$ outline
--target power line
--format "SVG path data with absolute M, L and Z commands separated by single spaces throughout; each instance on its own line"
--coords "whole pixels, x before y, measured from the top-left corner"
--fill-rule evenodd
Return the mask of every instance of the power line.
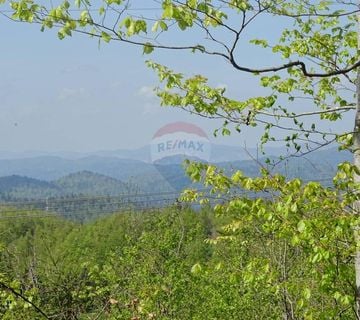
M 49 205 L 46 209 L 46 211 L 57 213 L 61 212 L 65 210 L 89 210 L 94 209 L 101 210 L 96 213 L 123 210 L 121 209 L 130 207 L 135 209 L 139 207 L 148 207 L 152 203 L 175 203 L 178 199 L 177 195 L 172 197 L 152 199 L 139 199 L 128 201 L 116 201 L 104 203 L 87 203 L 75 206 L 68 203 L 65 200 L 62 205 L 58 204 L 54 206 Z M 29 208 L 21 208 L 21 206 L 16 208 L 11 207 L 9 208 L 4 207 L 2 211 L 0 206 L 0 213 L 20 213 L 25 212 L 30 213 L 34 212 L 35 213 L 45 209 L 41 207 L 45 203 L 37 203 L 38 207 L 34 206 Z M 226 199 L 222 198 L 212 197 L 208 195 L 205 196 L 209 199 L 221 201 Z M 249 194 L 253 194 L 250 192 L 245 192 L 241 195 Z M 241 194 L 230 194 L 232 196 L 239 195 Z M 80 212 L 80 214 L 85 214 L 88 212 Z M 103 208 L 99 208 L 99 206 L 103 206 Z
M 80 203 L 74 199 L 69 199 L 70 201 L 66 199 L 57 200 L 53 202 L 48 198 L 48 201 L 18 202 L 12 202 L 12 206 L 7 203 L 0 203 L 3 207 L 3 211 L 0 206 L 0 212 L 15 212 L 24 211 L 33 212 L 46 209 L 46 211 L 56 211 L 60 209 L 71 209 L 76 210 L 90 208 L 97 208 L 101 206 L 105 207 L 104 210 L 116 205 L 122 206 L 123 205 L 134 205 L 173 200 L 174 201 L 178 200 L 180 193 L 163 193 L 156 195 L 169 196 L 173 196 L 170 198 L 156 198 L 147 196 L 143 196 L 128 198 L 127 197 L 121 198 L 116 197 L 108 198 L 104 197 L 100 198 L 83 198 Z M 253 195 L 257 194 L 256 192 L 245 190 L 240 191 L 242 192 L 233 192 L 229 193 L 229 196 L 238 196 Z M 104 200 L 107 202 L 93 202 L 100 200 Z M 206 194 L 207 199 L 212 197 L 208 194 Z M 11 207 L 9 209 L 5 206 Z M 205 191 L 209 191 L 207 188 Z M 214 196 L 213 199 L 217 199 Z
M 67 197 L 61 198 L 42 198 L 25 201 L 0 201 L 0 213 L 1 211 L 1 206 L 5 207 L 22 207 L 26 206 L 31 207 L 26 210 L 38 210 L 45 206 L 49 208 L 56 208 L 56 205 L 60 206 L 64 204 L 68 204 L 68 206 L 86 204 L 86 202 L 102 201 L 106 201 L 106 203 L 100 203 L 102 202 L 91 204 L 94 206 L 98 204 L 109 205 L 128 203 L 159 201 L 161 199 L 153 199 L 162 196 L 169 196 L 173 195 L 175 200 L 181 195 L 181 191 L 171 191 L 169 192 L 146 193 L 132 194 L 120 194 L 117 196 L 82 196 L 74 198 Z M 232 191 L 230 195 L 234 196 L 250 194 L 257 194 L 262 192 L 255 192 L 250 190 L 238 189 L 236 191 Z M 210 188 L 205 188 L 203 189 L 196 189 L 196 192 L 211 192 Z M 329 181 L 333 179 L 320 179 L 316 180 L 310 180 L 308 181 L 321 182 Z M 34 207 L 41 207 L 39 208 L 32 208 Z
M 59 218 L 79 216 L 84 215 L 86 218 L 85 213 L 73 213 L 65 212 L 49 213 L 43 212 L 45 213 L 31 214 L 19 214 L 7 216 L 0 216 L 0 220 L 13 219 L 28 218 L 32 219 L 33 218 Z M 105 215 L 118 212 L 119 213 L 124 213 L 128 211 L 136 210 L 136 212 L 142 211 L 146 212 L 154 210 L 162 210 L 171 207 L 169 203 L 163 206 L 139 206 L 135 208 L 130 206 L 126 207 L 120 208 L 116 210 L 106 212 L 99 212 Z M 209 201 L 209 205 L 214 205 L 218 202 L 213 201 Z M 93 214 L 100 213 L 98 212 L 92 212 Z M 199 206 L 199 204 L 195 204 L 195 206 Z
M 173 198 L 169 198 L 147 199 L 141 199 L 129 201 L 120 201 L 104 203 L 93 203 L 83 204 L 88 208 L 98 208 L 99 205 L 106 205 L 110 206 L 115 205 L 133 205 L 145 203 L 151 203 L 155 202 L 168 201 L 172 200 L 174 201 L 179 198 L 177 197 L 171 197 Z M 12 208 L 8 209 L 5 207 L 3 211 L 4 212 L 20 212 L 18 211 L 35 212 L 41 210 L 43 209 L 41 208 L 32 207 L 28 208 L 16 208 L 10 207 Z M 65 201 L 63 203 L 64 205 L 51 206 L 51 204 L 48 208 L 48 211 L 55 211 L 59 209 L 81 209 L 81 207 L 75 207 Z M 38 205 L 42 205 L 45 203 L 38 203 Z M 2 211 L 0 206 L 0 208 L 0 214 Z
M 163 191 L 165 192 L 144 193 L 140 193 L 126 194 L 124 193 L 116 195 L 112 195 L 90 196 L 89 195 L 83 196 L 79 196 L 72 198 L 70 196 L 62 198 L 57 197 L 51 198 L 50 197 L 27 200 L 17 201 L 0 201 L 0 205 L 10 206 L 23 205 L 28 205 L 45 204 L 48 202 L 55 203 L 59 203 L 68 202 L 66 203 L 75 202 L 89 201 L 100 200 L 106 200 L 110 201 L 114 199 L 124 199 L 140 197 L 153 197 L 169 195 L 180 195 L 182 191 Z M 332 181 L 332 178 L 325 178 L 321 179 L 300 179 L 304 182 L 323 182 Z M 196 190 L 196 192 L 208 192 L 212 189 L 208 188 L 201 188 Z M 242 190 L 243 192 L 247 192 L 247 190 Z
M 46 198 L 32 199 L 28 201 L 20 201 L 22 202 L 17 201 L 1 202 L 0 200 L 0 205 L 27 205 L 43 203 L 50 201 L 54 203 L 63 202 L 78 202 L 90 200 L 100 200 L 102 199 L 107 200 L 123 198 L 147 197 L 151 197 L 180 194 L 182 191 L 168 191 L 164 192 L 148 193 L 121 194 L 114 196 L 107 195 L 97 196 L 81 196 L 74 198 L 67 197 L 61 198 Z M 197 189 L 200 192 L 209 191 L 209 188 Z
M 19 208 L 19 204 L 15 209 L 14 207 L 0 209 L 0 219 L 17 218 L 27 217 L 29 218 L 42 217 L 77 216 L 81 215 L 85 216 L 88 214 L 105 214 L 127 210 L 136 210 L 156 208 L 163 208 L 172 204 L 176 204 L 178 200 L 178 196 L 172 193 L 173 197 L 164 197 L 152 199 L 137 199 L 125 201 L 115 201 L 103 203 L 102 202 L 98 203 L 95 202 L 76 204 L 67 203 L 65 199 L 55 205 L 46 207 L 46 211 L 43 211 L 44 202 L 32 202 L 33 207 L 27 208 Z M 208 196 L 209 202 L 214 204 L 224 200 L 220 198 Z M 16 213 L 16 215 L 9 216 L 8 213 Z M 193 206 L 199 204 L 190 204 Z M 88 199 L 93 200 L 93 198 L 89 198 Z
M 0 219 L 19 218 L 28 217 L 26 218 L 49 217 L 81 216 L 100 214 L 107 214 L 127 210 L 136 210 L 156 208 L 158 209 L 177 203 L 179 197 L 181 193 L 180 191 L 168 191 L 168 192 L 121 194 L 117 196 L 82 196 L 74 198 L 47 198 L 25 201 L 0 202 Z M 205 192 L 205 197 L 209 199 L 209 204 L 219 203 L 219 201 L 229 201 L 235 197 L 243 196 L 254 197 L 259 196 L 264 196 L 263 191 L 256 192 L 239 188 L 233 190 L 225 196 L 221 197 L 211 196 L 210 193 L 211 189 L 207 188 L 197 189 L 196 192 Z M 332 177 L 314 180 L 301 180 L 304 182 L 308 181 L 320 182 L 331 181 Z M 4 214 L 16 213 L 16 215 L 4 215 Z M 199 205 L 191 203 L 192 206 Z M 154 206 L 155 202 L 158 205 Z

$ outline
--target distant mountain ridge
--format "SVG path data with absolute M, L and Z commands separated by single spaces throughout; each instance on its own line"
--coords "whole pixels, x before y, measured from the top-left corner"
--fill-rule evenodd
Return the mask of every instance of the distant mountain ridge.
M 122 193 L 145 193 L 179 191 L 191 185 L 190 179 L 185 175 L 183 166 L 179 162 L 179 157 L 170 158 L 154 164 L 133 160 L 95 156 L 72 160 L 46 156 L 42 157 L 8 160 L 0 160 L 0 193 L 4 195 L 28 198 L 51 197 L 80 194 L 97 195 L 114 195 Z M 326 180 L 330 182 L 335 173 L 339 163 L 345 161 L 351 161 L 352 155 L 348 152 L 339 152 L 335 148 L 315 152 L 303 158 L 294 157 L 280 163 L 274 171 L 285 175 L 289 178 L 299 177 L 305 180 Z M 260 165 L 265 165 L 265 158 L 261 158 L 256 161 L 252 160 L 228 161 L 218 163 L 229 175 L 238 169 L 250 176 L 259 176 Z

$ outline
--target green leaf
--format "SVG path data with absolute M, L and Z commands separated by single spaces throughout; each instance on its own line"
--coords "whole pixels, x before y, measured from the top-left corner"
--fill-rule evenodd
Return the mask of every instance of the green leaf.
M 160 24 L 160 28 L 164 31 L 167 31 L 168 30 L 168 26 L 167 25 L 164 21 L 160 21 L 159 26 Z
M 309 288 L 305 288 L 303 294 L 304 298 L 308 300 L 311 298 L 311 290 Z
M 191 273 L 195 274 L 199 274 L 202 270 L 202 268 L 200 264 L 200 263 L 197 263 L 193 265 L 191 269 Z
M 297 213 L 298 207 L 298 206 L 296 202 L 294 202 L 291 206 L 290 210 L 295 213 L 296 211 Z
M 101 35 L 101 39 L 107 43 L 109 43 L 111 39 L 111 38 L 110 34 L 106 33 L 107 32 L 102 32 Z
M 305 222 L 302 220 L 300 220 L 297 225 L 297 230 L 301 233 L 303 233 L 306 228 Z
M 99 14 L 100 16 L 104 14 L 105 13 L 105 9 L 102 5 L 99 9 Z
M 154 50 L 154 46 L 150 43 L 146 43 L 145 45 L 144 43 L 143 50 L 143 54 L 149 54 L 153 52 Z
M 222 135 L 225 136 L 230 136 L 231 135 L 231 131 L 227 128 L 222 128 Z

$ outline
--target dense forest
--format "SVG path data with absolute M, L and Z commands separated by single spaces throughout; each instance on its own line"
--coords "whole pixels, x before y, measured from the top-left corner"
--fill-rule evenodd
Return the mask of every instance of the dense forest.
M 353 312 L 351 306 L 353 291 L 351 281 L 354 275 L 352 261 L 346 258 L 347 252 L 332 254 L 328 257 L 315 258 L 301 229 L 295 226 L 294 232 L 299 241 L 264 228 L 266 222 L 260 216 L 235 227 L 231 224 L 235 214 L 215 215 L 212 209 L 205 207 L 199 211 L 174 206 L 165 209 L 142 212 L 119 212 L 86 224 L 81 224 L 53 216 L 41 218 L 37 216 L 21 218 L 6 213 L 6 208 L 2 208 L 0 228 L 0 319 L 201 319 L 280 319 L 291 312 L 295 319 L 353 319 Z M 339 241 L 351 243 L 351 233 L 338 231 Z M 321 226 L 313 228 L 311 232 L 324 232 Z M 323 240 L 324 249 L 329 244 Z M 327 219 L 324 215 L 315 219 Z M 335 262 L 336 269 L 331 269 Z

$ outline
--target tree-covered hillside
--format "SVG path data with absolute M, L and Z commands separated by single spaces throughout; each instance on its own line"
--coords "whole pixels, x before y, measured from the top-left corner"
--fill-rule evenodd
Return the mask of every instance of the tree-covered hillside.
M 61 197 L 66 197 L 80 195 L 96 196 L 105 195 L 112 196 L 122 194 L 136 193 L 138 191 L 135 186 L 110 177 L 95 173 L 86 171 L 83 171 L 65 176 L 60 179 L 49 182 L 45 181 L 16 175 L 4 177 L 0 177 L 0 198 L 5 199 L 12 200 L 39 199 Z
M 12 176 L 0 177 L 0 198 L 6 199 L 7 198 L 11 199 L 22 198 L 32 198 L 53 196 L 62 195 L 62 190 L 53 183 L 36 179 L 23 176 L 13 175 Z
M 74 173 L 59 179 L 53 182 L 56 186 L 63 190 L 64 194 L 70 194 L 77 195 L 75 194 L 94 195 L 114 195 L 132 193 L 137 191 L 134 186 L 129 185 L 119 180 L 99 174 L 87 171 L 82 171 L 80 172 Z
M 15 218 L 13 213 L 6 213 L 6 208 L 1 208 L 0 242 L 0 318 L 9 320 L 29 319 L 53 319 L 57 320 L 88 319 L 158 319 L 181 320 L 236 319 L 241 320 L 264 319 L 281 319 L 288 307 L 292 306 L 295 319 L 337 319 L 340 313 L 342 319 L 353 319 L 351 309 L 345 301 L 334 299 L 334 292 L 329 289 L 335 280 L 340 291 L 338 295 L 351 294 L 353 289 L 349 281 L 353 276 L 352 263 L 341 254 L 334 257 L 339 273 L 333 274 L 331 279 L 323 279 L 323 272 L 333 263 L 326 258 L 315 260 L 300 229 L 293 232 L 299 237 L 299 242 L 288 242 L 270 232 L 261 234 L 262 221 L 255 219 L 233 229 L 223 226 L 232 221 L 231 215 L 224 217 L 215 217 L 210 209 L 205 209 L 200 212 L 172 207 L 167 209 L 144 212 L 123 212 L 82 225 L 64 220 L 55 216 L 43 218 Z M 342 233 L 341 241 L 346 244 L 351 234 Z M 323 240 L 323 247 L 327 249 L 327 242 Z M 321 225 L 317 231 L 321 232 Z

